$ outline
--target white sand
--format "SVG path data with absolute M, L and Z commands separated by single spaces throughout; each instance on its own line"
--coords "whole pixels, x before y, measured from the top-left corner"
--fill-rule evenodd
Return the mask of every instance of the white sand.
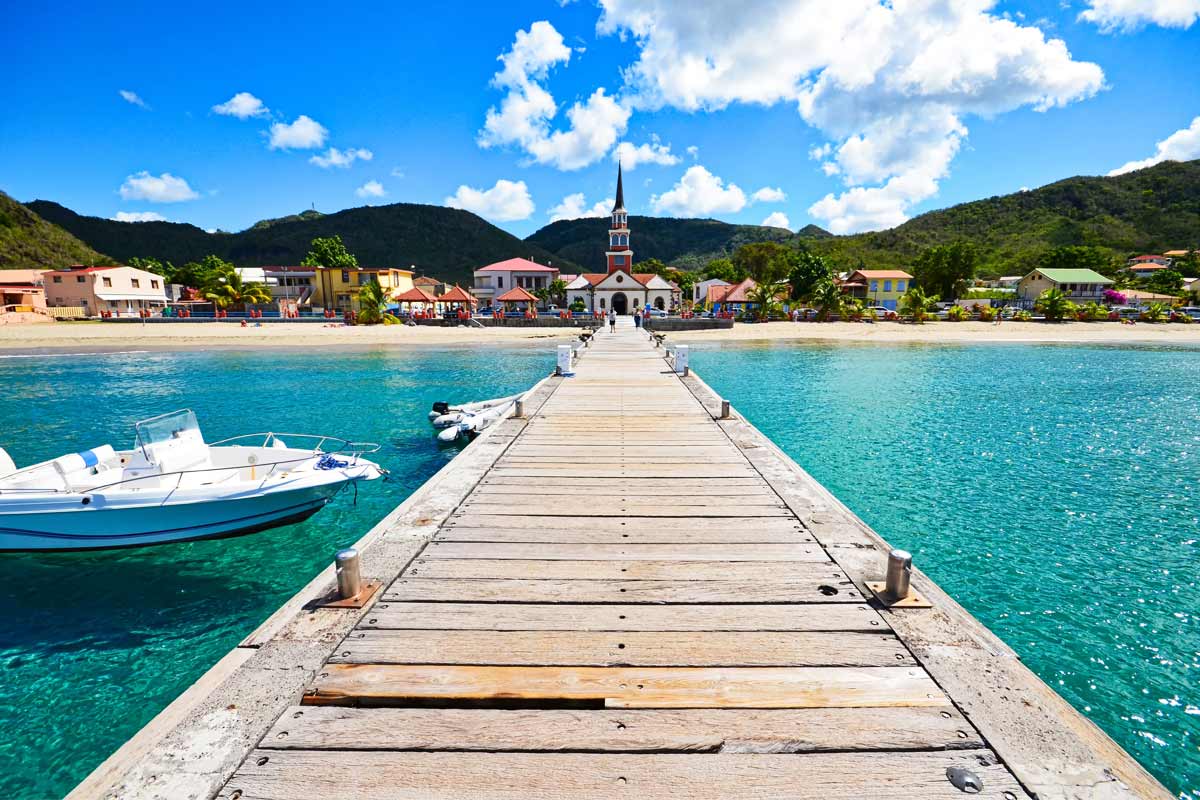
M 303 323 L 271 323 L 245 329 L 234 323 L 160 323 L 145 325 L 124 323 L 62 322 L 53 324 L 0 326 L 0 350 L 29 351 L 164 349 L 193 350 L 211 348 L 227 349 L 273 347 L 450 347 L 488 344 L 513 345 L 551 344 L 577 336 L 578 328 L 453 328 L 396 326 L 334 327 Z M 1200 325 L 1154 324 L 1005 322 L 999 326 L 978 322 L 938 322 L 915 325 L 892 323 L 800 323 L 778 322 L 763 324 L 737 324 L 733 329 L 670 334 L 670 340 L 695 344 L 743 342 L 830 341 L 860 343 L 976 343 L 999 342 L 1136 343 L 1200 345 Z

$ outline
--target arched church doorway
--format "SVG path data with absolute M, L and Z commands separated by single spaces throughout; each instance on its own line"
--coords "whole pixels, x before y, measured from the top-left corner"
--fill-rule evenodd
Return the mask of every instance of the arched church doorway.
M 617 292 L 612 297 L 612 309 L 618 314 L 623 315 L 628 312 L 628 301 L 626 295 L 622 292 Z
M 660 296 L 655 299 L 654 304 L 655 308 L 661 310 L 665 310 L 665 303 L 663 298 Z

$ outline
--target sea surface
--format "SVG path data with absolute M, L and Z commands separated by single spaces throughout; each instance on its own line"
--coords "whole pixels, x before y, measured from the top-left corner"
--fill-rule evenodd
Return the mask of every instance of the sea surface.
M 893 544 L 913 550 L 917 564 L 1019 652 L 1026 663 L 1184 798 L 1200 796 L 1200 350 L 1042 345 L 791 345 L 694 348 L 693 366 L 711 385 Z M 395 351 L 141 353 L 0 359 L 0 443 L 22 464 L 106 442 L 122 447 L 137 419 L 190 406 L 210 440 L 260 430 L 327 433 L 384 444 L 379 459 L 396 478 L 343 496 L 306 523 L 238 539 L 112 553 L 0 556 L 0 795 L 39 799 L 61 796 L 328 563 L 335 549 L 353 542 L 454 455 L 435 447 L 425 414 L 433 400 L 502 395 L 527 387 L 554 367 L 552 346 Z

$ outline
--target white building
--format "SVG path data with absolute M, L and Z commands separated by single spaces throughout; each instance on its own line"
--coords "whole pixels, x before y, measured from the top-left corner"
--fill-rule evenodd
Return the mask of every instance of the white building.
M 672 283 L 654 273 L 636 273 L 632 271 L 633 259 L 627 213 L 624 205 L 622 171 L 619 165 L 616 195 L 608 236 L 607 273 L 582 273 L 567 285 L 567 306 L 581 300 L 587 310 L 606 312 L 613 309 L 619 314 L 631 313 L 646 306 L 666 310 L 672 308 L 674 287 Z
M 494 298 L 517 286 L 534 293 L 539 288 L 548 288 L 551 283 L 559 277 L 559 270 L 549 266 L 541 265 L 529 260 L 520 258 L 514 258 L 494 263 L 474 271 L 474 284 L 471 291 L 482 306 L 492 306 Z
M 719 279 L 714 278 L 698 282 L 693 286 L 692 297 L 693 303 L 705 302 L 710 292 L 708 290 L 710 286 L 722 287 L 729 286 L 729 282 Z

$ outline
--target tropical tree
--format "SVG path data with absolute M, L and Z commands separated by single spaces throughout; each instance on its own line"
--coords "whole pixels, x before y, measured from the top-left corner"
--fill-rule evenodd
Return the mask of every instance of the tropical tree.
M 568 283 L 560 278 L 556 278 L 547 287 L 549 296 L 555 300 L 560 305 L 565 304 L 566 300 L 567 287 Z
M 352 269 L 358 266 L 357 258 L 347 250 L 339 234 L 331 237 L 319 237 L 312 240 L 309 252 L 301 262 L 301 266 L 312 267 L 321 267 L 339 269 Z
M 1150 303 L 1147 307 L 1140 315 L 1142 320 L 1150 322 L 1161 322 L 1166 319 L 1168 307 L 1161 303 Z
M 230 264 L 222 262 L 223 266 L 218 267 L 205 276 L 205 282 L 201 289 L 201 295 L 219 309 L 223 310 L 233 307 L 243 307 L 248 304 L 263 304 L 270 303 L 272 299 L 269 289 L 263 283 L 251 282 L 244 282 L 239 271 Z
M 958 242 L 948 245 L 938 245 L 925 250 L 914 263 L 913 268 L 915 279 L 926 290 L 938 292 L 941 297 L 952 299 L 966 292 L 969 283 L 975 274 L 979 258 L 975 246 L 968 242 Z
M 747 293 L 748 300 L 755 306 L 753 313 L 756 319 L 760 321 L 767 321 L 772 313 L 778 313 L 782 308 L 779 297 L 786 292 L 786 283 L 781 281 L 772 283 L 756 283 Z
M 736 283 L 748 276 L 742 271 L 728 258 L 720 258 L 710 261 L 703 272 L 703 279 L 707 280 L 712 279 L 722 280 L 728 283 Z
M 833 316 L 843 316 L 846 308 L 846 298 L 840 286 L 831 277 L 822 280 L 812 289 L 811 301 L 817 309 L 816 321 L 827 321 Z
M 788 281 L 791 287 L 791 299 L 806 301 L 811 297 L 817 285 L 822 281 L 833 277 L 833 267 L 820 256 L 812 253 L 805 248 L 798 251 L 793 261 L 793 265 L 788 277 Z
M 1173 269 L 1167 269 L 1158 271 L 1151 275 L 1146 282 L 1147 288 L 1155 292 L 1167 294 L 1172 294 L 1180 291 L 1182 287 L 1184 276 L 1179 272 Z
M 898 304 L 900 313 L 911 316 L 914 323 L 923 323 L 940 298 L 936 295 L 926 295 L 921 286 L 911 285 L 904 295 L 902 295 Z
M 1073 312 L 1074 305 L 1060 289 L 1051 288 L 1043 292 L 1035 302 L 1035 310 L 1041 312 L 1048 321 L 1060 321 Z
M 358 293 L 358 300 L 359 308 L 357 316 L 357 324 L 369 325 L 376 324 L 384 321 L 387 302 L 387 296 L 377 278 L 373 275 L 369 281 L 361 286 Z
M 952 321 L 965 321 L 969 316 L 967 309 L 960 305 L 954 305 L 947 309 L 947 320 Z

